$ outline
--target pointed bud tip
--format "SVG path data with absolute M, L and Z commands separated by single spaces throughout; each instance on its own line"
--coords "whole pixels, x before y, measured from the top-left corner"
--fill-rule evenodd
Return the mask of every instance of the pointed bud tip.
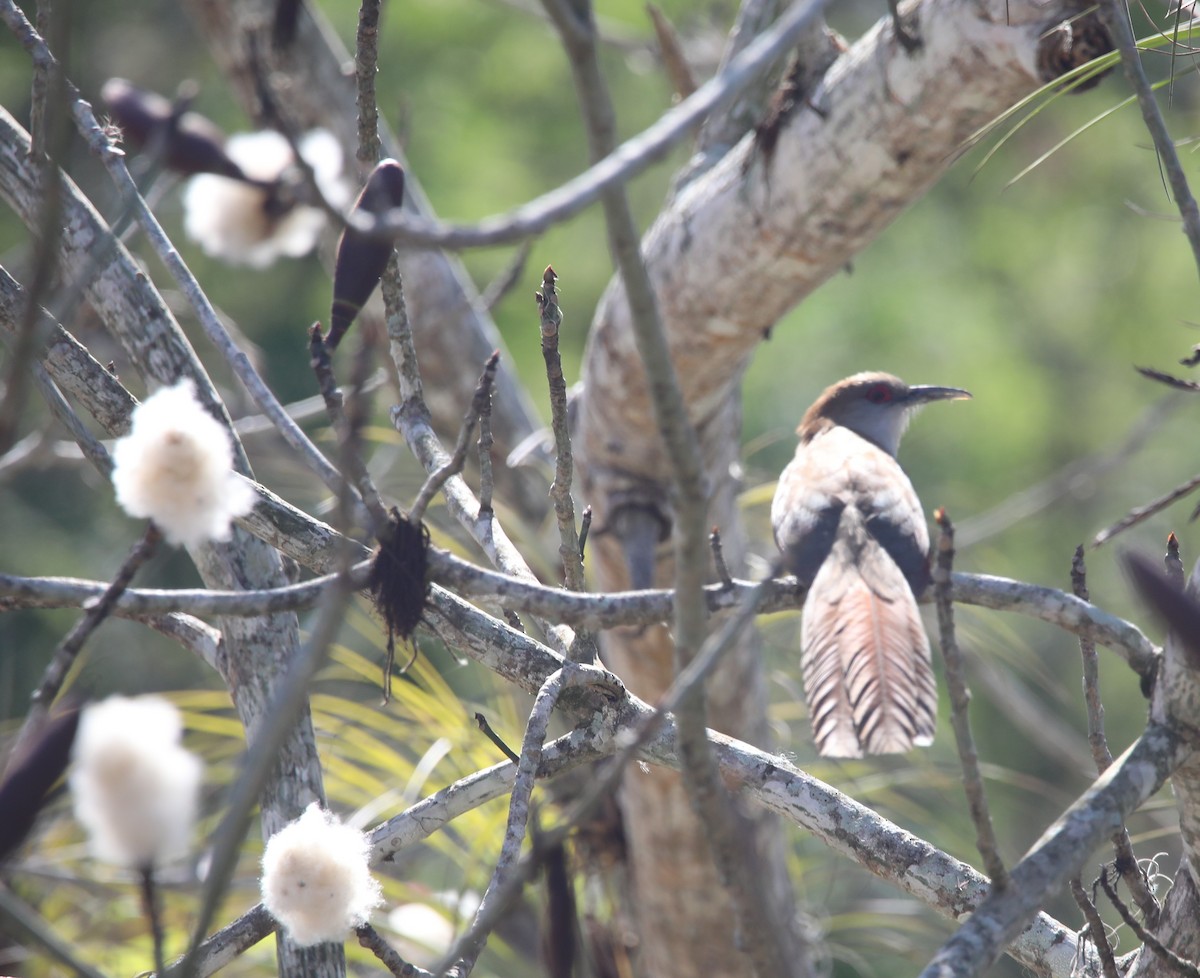
M 387 158 L 378 163 L 368 178 L 354 206 L 354 210 L 365 210 L 371 213 L 379 214 L 391 208 L 402 206 L 405 184 L 405 173 L 403 168 L 395 159 Z

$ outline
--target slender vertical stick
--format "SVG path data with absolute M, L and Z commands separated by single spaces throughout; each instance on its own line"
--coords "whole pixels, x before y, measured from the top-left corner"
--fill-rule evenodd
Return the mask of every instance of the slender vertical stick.
M 1010 885 L 1009 875 L 1000 857 L 969 722 L 968 709 L 970 696 L 961 655 L 956 639 L 951 592 L 951 577 L 954 555 L 953 526 L 945 510 L 939 508 L 935 513 L 935 519 L 941 531 L 938 542 L 937 557 L 934 569 L 934 586 L 940 633 L 940 641 L 952 707 L 952 719 L 970 814 L 976 829 L 976 843 L 994 890 L 1002 890 Z

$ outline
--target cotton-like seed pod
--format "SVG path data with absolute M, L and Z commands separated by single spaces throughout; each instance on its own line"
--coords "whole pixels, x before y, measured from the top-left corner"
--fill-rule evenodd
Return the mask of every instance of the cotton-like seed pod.
M 170 544 L 190 546 L 230 538 L 232 520 L 251 511 L 256 501 L 254 490 L 233 472 L 233 446 L 229 432 L 198 403 L 191 381 L 186 380 L 157 392 L 134 410 L 130 434 L 118 441 L 113 452 L 114 468 L 112 477 L 118 503 L 131 517 L 152 519 Z
M 341 822 L 314 802 L 300 817 L 287 825 L 269 839 L 262 860 L 261 892 L 264 905 L 285 929 L 292 940 L 301 946 L 345 939 L 351 930 L 367 922 L 371 914 L 382 902 L 382 889 L 369 870 L 370 843 L 362 832 Z
M 177 708 L 163 698 L 152 696 L 130 698 L 115 696 L 85 708 L 74 745 L 74 765 L 69 778 L 76 816 L 89 832 L 90 848 L 99 859 L 144 870 L 185 850 L 195 821 L 202 770 L 201 760 L 180 745 L 182 726 Z
M 339 241 L 335 265 L 333 296 L 329 333 L 325 344 L 331 349 L 335 348 L 379 283 L 393 250 L 392 242 L 369 237 L 347 226 Z M 404 170 L 395 159 L 385 159 L 375 167 L 353 207 L 352 213 L 365 213 L 377 216 L 402 205 L 404 190 Z

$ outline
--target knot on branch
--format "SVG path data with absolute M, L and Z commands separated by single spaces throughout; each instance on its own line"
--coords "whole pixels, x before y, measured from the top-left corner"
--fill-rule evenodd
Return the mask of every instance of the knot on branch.
M 1056 81 L 1097 58 L 1114 50 L 1114 43 L 1098 12 L 1094 9 L 1047 27 L 1039 41 L 1036 59 L 1039 80 L 1046 84 Z M 1082 92 L 1096 86 L 1111 69 L 1105 69 L 1070 80 L 1070 92 Z

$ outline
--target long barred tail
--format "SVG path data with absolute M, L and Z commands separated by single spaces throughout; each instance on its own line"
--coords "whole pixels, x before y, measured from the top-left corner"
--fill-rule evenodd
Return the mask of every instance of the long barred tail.
M 822 756 L 848 757 L 899 752 L 931 744 L 936 726 L 937 688 L 930 661 L 930 648 L 911 589 L 897 566 L 880 546 L 871 544 L 853 557 L 836 546 L 817 574 L 806 600 L 803 617 L 801 665 L 815 743 Z

